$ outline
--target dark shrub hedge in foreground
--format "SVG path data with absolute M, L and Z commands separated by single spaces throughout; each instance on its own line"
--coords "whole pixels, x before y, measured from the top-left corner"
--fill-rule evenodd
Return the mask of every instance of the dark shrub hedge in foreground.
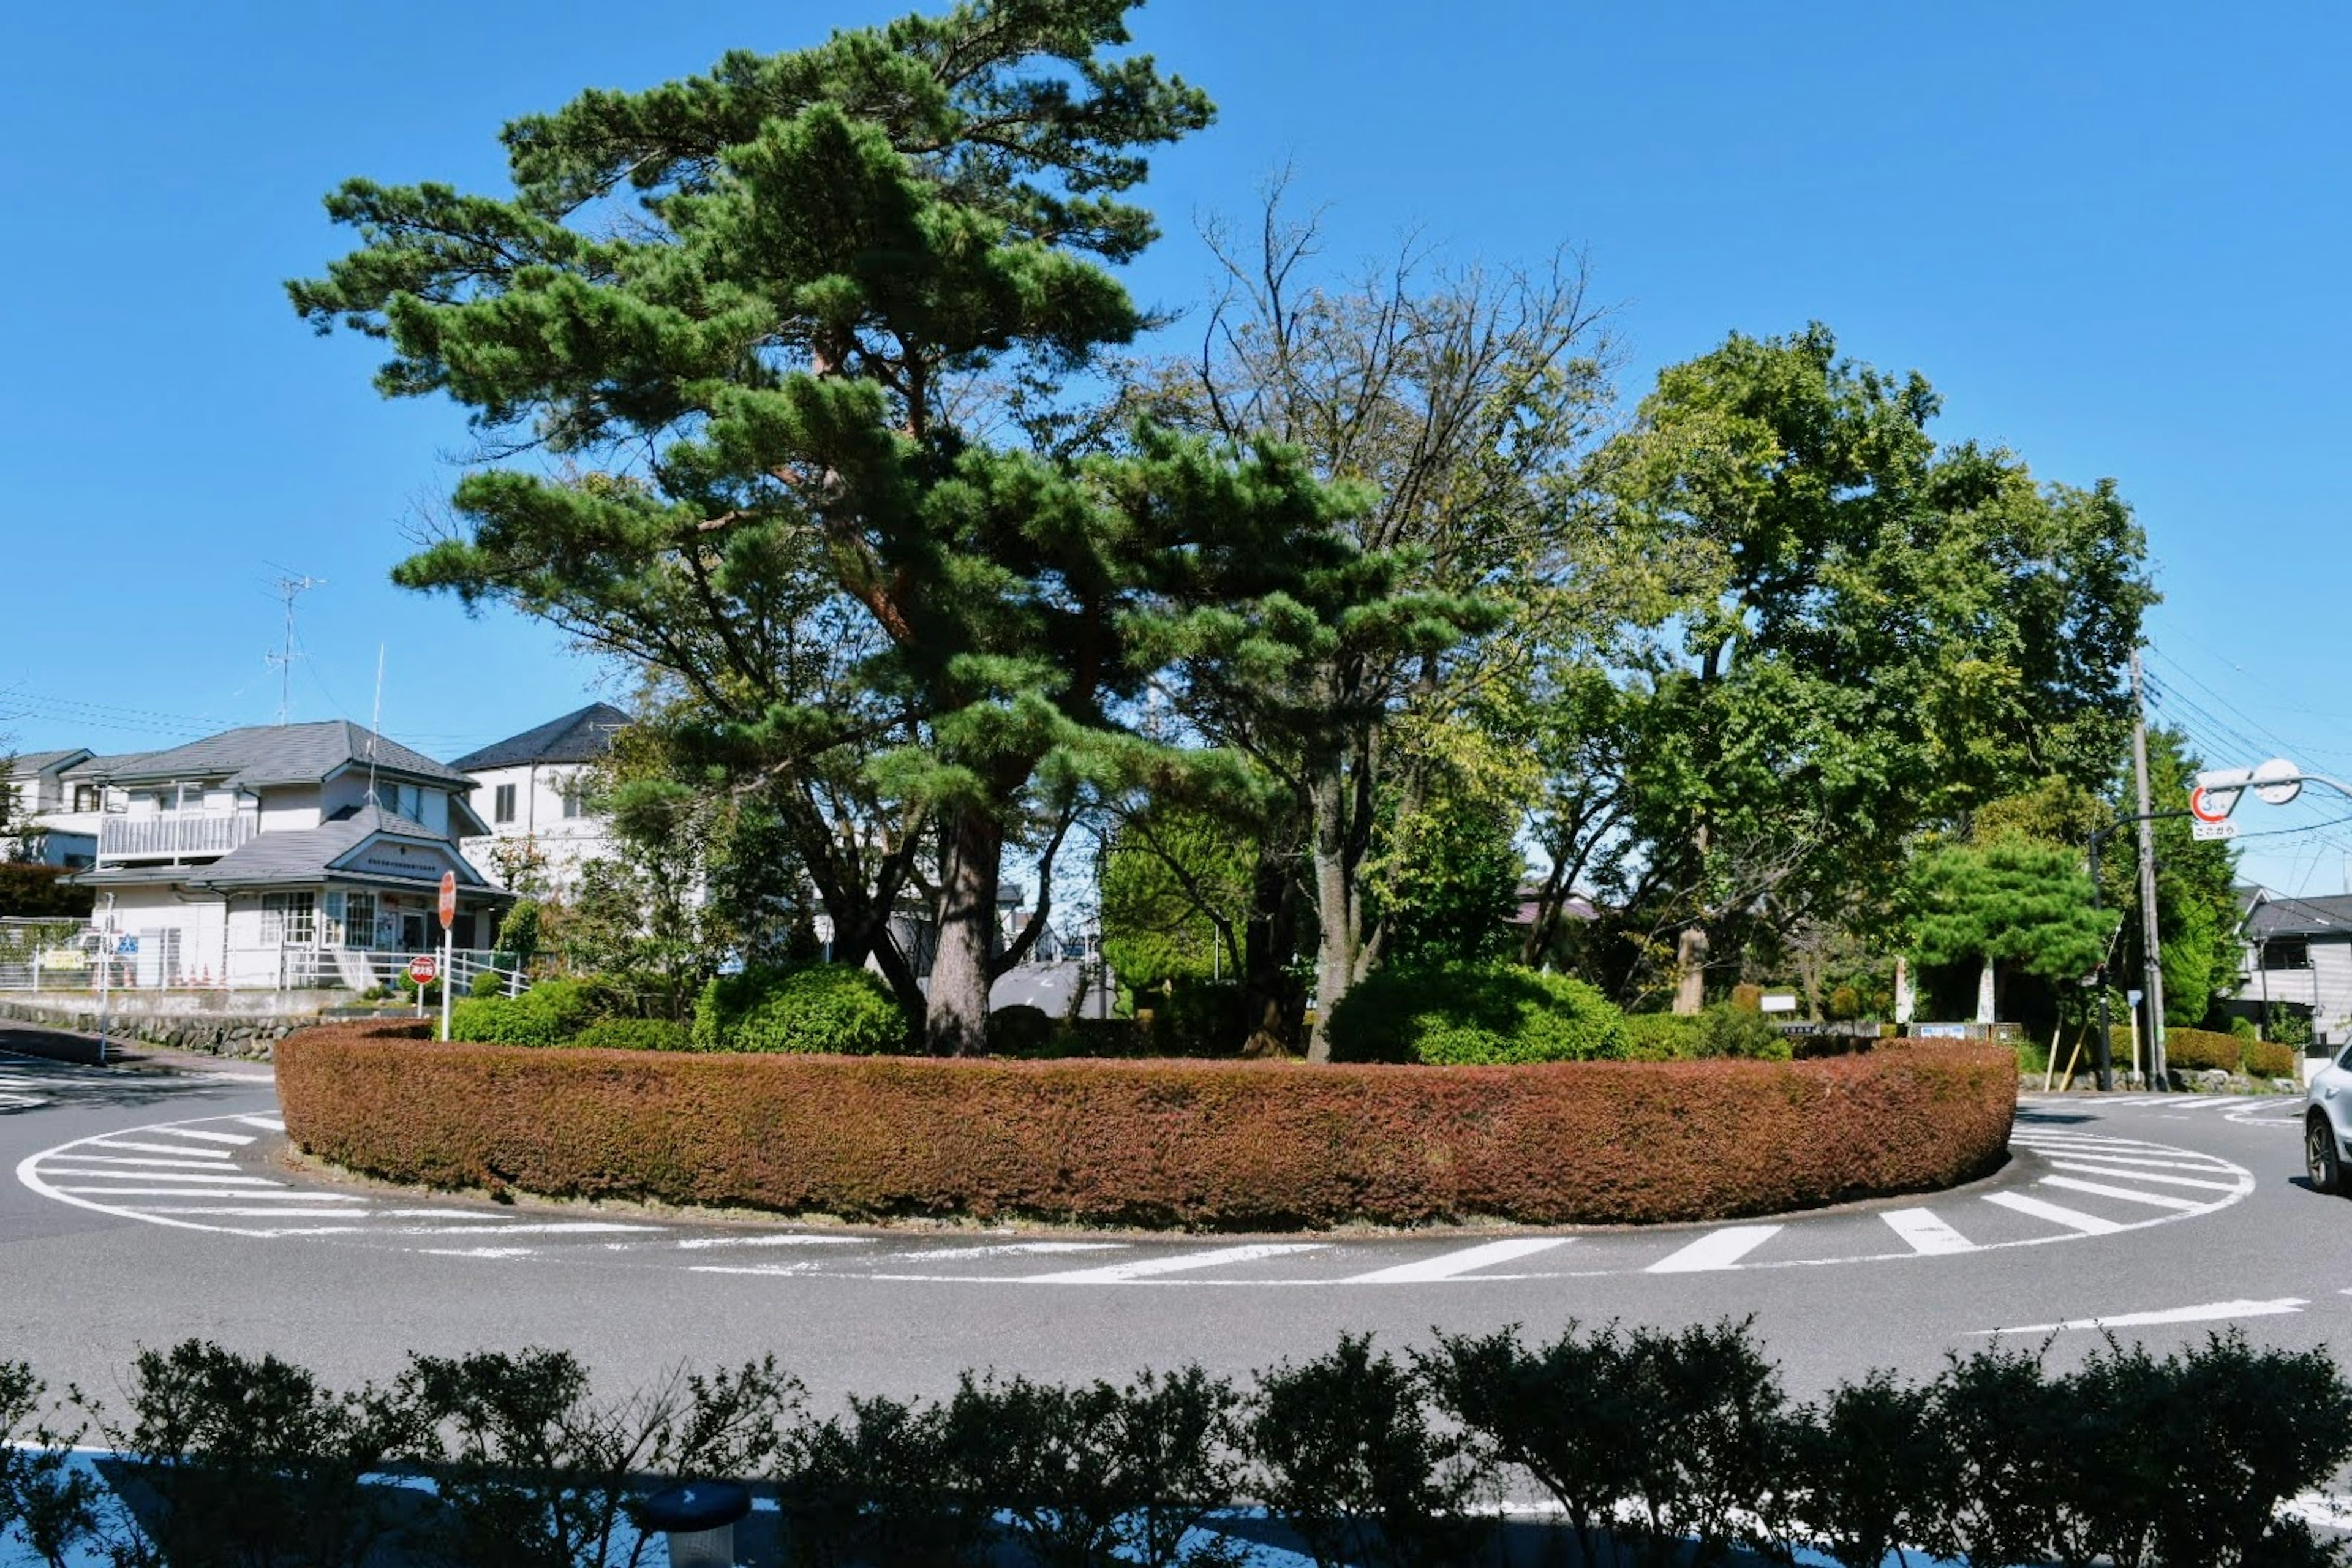
M 639 1499 L 678 1479 L 732 1479 L 759 1487 L 774 1504 L 738 1529 L 736 1562 L 765 1565 L 1211 1568 L 1238 1561 L 1241 1540 L 1265 1540 L 1328 1568 L 1475 1568 L 1572 1561 L 1595 1568 L 1793 1561 L 1806 1548 L 1845 1568 L 1934 1559 L 1983 1567 L 2106 1563 L 2145 1568 L 2286 1568 L 2345 1561 L 2281 1506 L 2330 1479 L 2352 1453 L 2352 1388 L 2325 1351 L 2254 1350 L 2235 1331 L 2164 1356 L 2110 1342 L 2065 1372 L 2005 1345 L 1974 1350 L 1920 1384 L 1877 1373 L 1795 1404 L 1745 1323 L 1669 1330 L 1612 1325 L 1530 1342 L 1517 1328 L 1450 1336 L 1400 1359 L 1353 1335 L 1322 1356 L 1263 1370 L 1245 1386 L 1195 1367 L 1076 1386 L 969 1373 L 944 1400 L 850 1397 L 841 1414 L 817 1416 L 772 1360 L 599 1402 L 582 1364 L 557 1351 L 414 1357 L 394 1383 L 338 1394 L 296 1365 L 194 1342 L 139 1356 L 127 1422 L 78 1392 L 59 1409 L 24 1364 L 0 1362 L 0 1554 L 14 1526 L 40 1557 L 179 1568 L 542 1565 L 611 1568 L 644 1561 L 626 1525 Z M 128 1506 L 96 1490 L 64 1446 L 91 1435 L 114 1452 Z M 1506 1523 L 1502 1503 L 1549 1500 L 1557 1515 Z M 389 1485 L 395 1466 L 432 1485 Z
M 278 1083 L 289 1135 L 307 1152 L 346 1167 L 399 1182 L 867 1217 L 958 1215 L 1229 1229 L 1496 1219 L 1538 1224 L 1708 1220 L 1949 1185 L 1988 1173 L 2002 1160 L 2015 1100 L 2012 1058 L 2003 1047 L 1903 1041 L 1866 1055 L 1813 1062 L 1571 1063 L 1446 1069 L 1160 1061 L 1003 1061 L 525 1050 L 415 1040 L 409 1028 L 355 1022 L 303 1031 L 278 1046 Z

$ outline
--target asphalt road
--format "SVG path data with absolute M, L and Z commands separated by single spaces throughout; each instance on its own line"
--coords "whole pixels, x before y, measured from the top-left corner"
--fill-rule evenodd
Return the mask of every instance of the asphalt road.
M 1671 1325 L 1747 1315 L 1801 1395 L 1881 1365 L 1918 1376 L 2000 1330 L 2073 1355 L 2106 1331 L 2168 1346 L 2236 1322 L 2258 1343 L 2352 1345 L 2352 1205 L 2302 1186 L 2296 1100 L 2081 1096 L 2021 1103 L 2014 1159 L 1993 1179 L 1955 1193 L 1730 1225 L 1639 1230 L 1171 1238 L 1036 1231 L 906 1231 L 727 1224 L 626 1208 L 496 1204 L 330 1181 L 289 1158 L 266 1068 L 240 1063 L 193 1073 L 97 1069 L 0 1055 L 0 1353 L 97 1392 L 118 1387 L 133 1351 L 194 1336 L 298 1360 L 341 1384 L 394 1373 L 408 1352 L 541 1345 L 572 1349 L 616 1393 L 690 1366 L 775 1353 L 825 1404 L 845 1392 L 936 1394 L 981 1365 L 1061 1379 L 1115 1377 L 1192 1359 L 1234 1374 L 1326 1350 L 1345 1329 L 1411 1344 L 1432 1331 L 1522 1324 L 1534 1334 L 1613 1319 Z

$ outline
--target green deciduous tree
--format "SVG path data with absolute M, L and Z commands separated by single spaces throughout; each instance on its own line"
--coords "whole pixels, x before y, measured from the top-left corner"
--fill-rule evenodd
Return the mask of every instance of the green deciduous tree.
M 940 928 L 926 1027 L 935 1051 L 981 1049 L 989 982 L 1033 942 L 1046 910 L 1007 951 L 995 943 L 995 892 L 1007 842 L 1055 844 L 1078 799 L 1150 760 L 1120 714 L 1167 660 L 1213 647 L 1316 571 L 1334 608 L 1346 603 L 1350 542 L 1333 529 L 1350 504 L 1282 450 L 1134 431 L 1119 453 L 1086 458 L 995 443 L 991 433 L 1145 323 L 1110 272 L 1154 237 L 1150 215 L 1121 197 L 1145 176 L 1145 152 L 1209 122 L 1206 97 L 1123 46 L 1130 0 L 974 0 L 782 56 L 728 55 L 710 74 L 638 93 L 595 91 L 504 131 L 515 192 L 506 198 L 350 181 L 328 203 L 363 245 L 291 294 L 322 331 L 340 321 L 392 346 L 377 384 L 389 395 L 445 394 L 467 407 L 509 458 L 458 483 L 454 532 L 401 567 L 400 582 L 541 613 L 675 682 L 709 715 L 710 752 L 731 784 L 776 784 L 848 957 L 871 949 L 905 996 L 914 979 L 886 930 L 903 887 L 927 875 Z

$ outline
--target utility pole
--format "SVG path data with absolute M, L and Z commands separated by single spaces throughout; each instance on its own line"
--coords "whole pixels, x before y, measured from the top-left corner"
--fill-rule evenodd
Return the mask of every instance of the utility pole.
M 275 585 L 284 605 L 283 649 L 278 653 L 266 656 L 268 662 L 278 667 L 281 676 L 281 696 L 276 722 L 282 727 L 288 722 L 290 710 L 290 670 L 297 655 L 295 647 L 295 601 L 299 594 L 316 586 L 324 585 L 325 581 L 305 574 L 299 577 L 285 575 L 278 578 Z
M 2163 997 L 2146 726 L 2146 709 L 2141 659 L 2136 647 L 2130 664 L 2135 707 L 2134 757 L 2139 820 L 2137 832 L 2140 893 L 2146 966 L 2144 1002 L 2147 1011 L 2148 1080 L 2152 1086 L 2165 1084 L 2167 1068 L 2163 1027 Z

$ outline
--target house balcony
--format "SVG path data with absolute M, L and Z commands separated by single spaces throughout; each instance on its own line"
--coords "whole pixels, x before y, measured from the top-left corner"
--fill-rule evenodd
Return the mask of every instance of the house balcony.
M 100 821 L 97 856 L 100 862 L 143 859 L 213 858 L 222 856 L 247 842 L 257 832 L 256 817 L 248 814 L 219 815 L 170 813 L 143 818 L 108 815 Z

